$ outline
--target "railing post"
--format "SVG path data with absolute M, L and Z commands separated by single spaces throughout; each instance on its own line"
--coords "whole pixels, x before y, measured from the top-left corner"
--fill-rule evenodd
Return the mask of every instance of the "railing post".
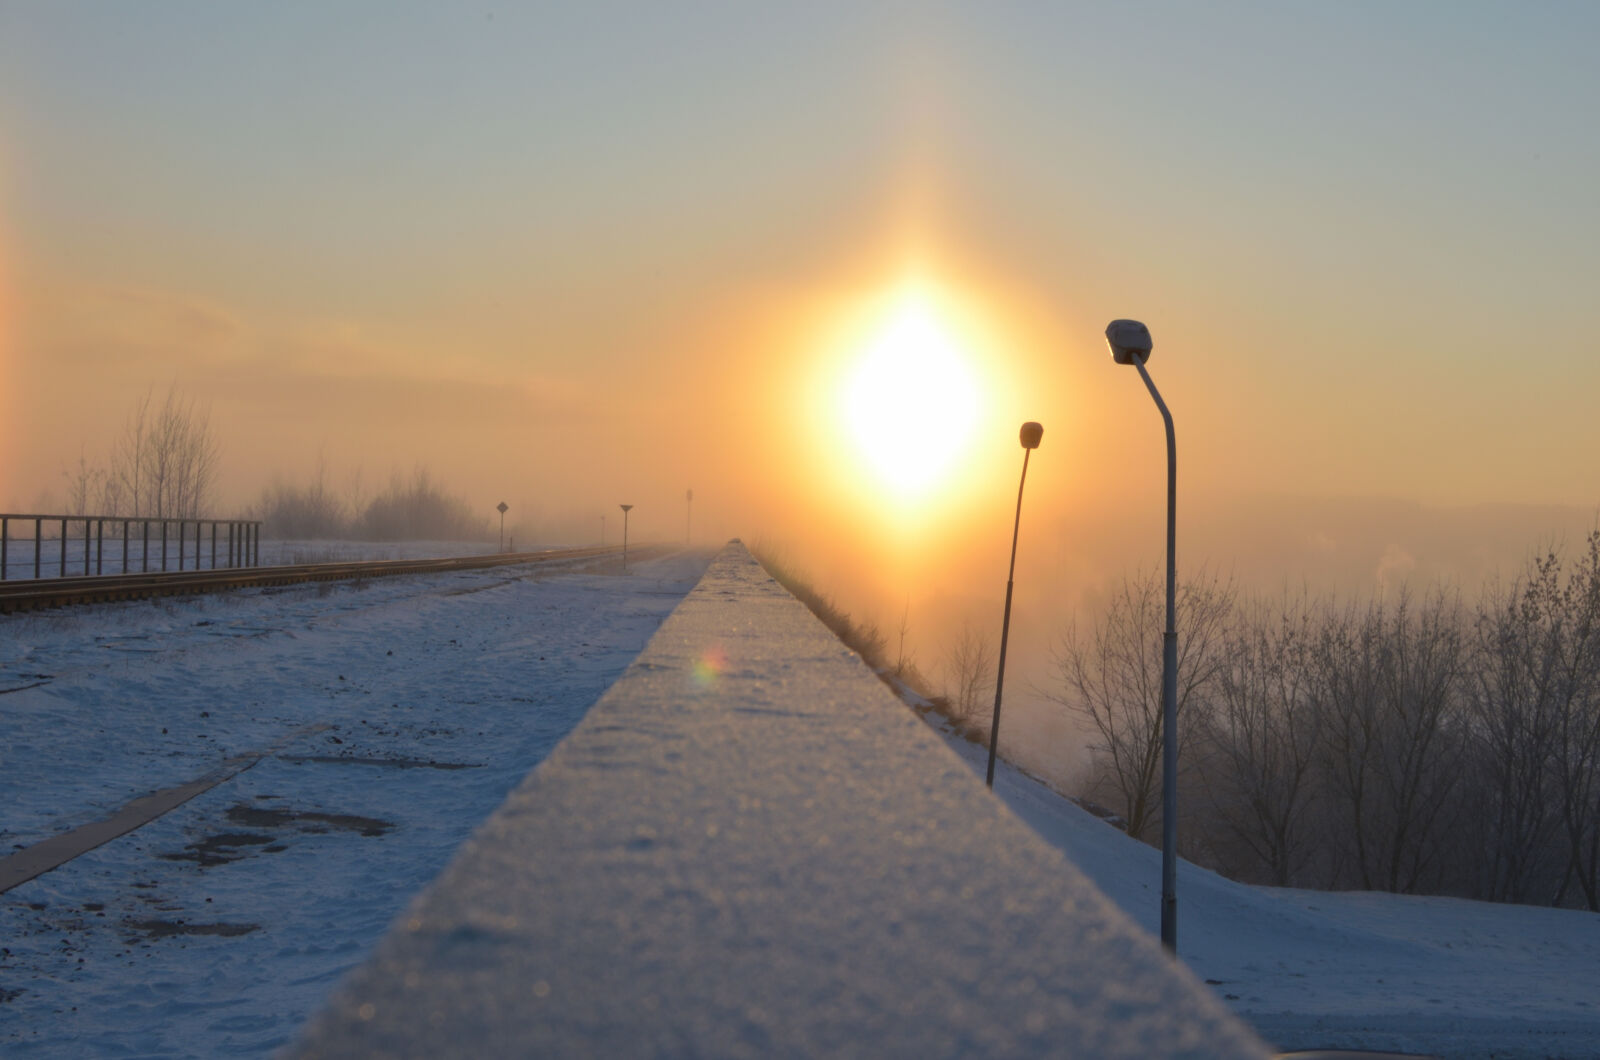
M 120 573 L 124 574 L 128 574 L 129 556 L 129 544 L 130 520 L 126 519 L 122 520 L 123 530 L 123 549 L 122 564 Z
M 61 518 L 59 576 L 65 578 L 67 567 L 67 549 L 68 523 L 67 519 Z
M 103 575 L 103 551 L 104 519 L 96 519 L 96 575 Z
M 161 569 L 163 573 L 167 571 L 167 555 L 168 521 L 165 519 L 160 520 L 161 526 Z
M 84 575 L 88 576 L 90 572 L 91 555 L 92 523 L 87 517 L 83 519 L 84 535 Z
M 196 520 L 195 547 L 196 550 L 193 569 L 197 571 L 201 569 L 201 547 L 202 523 Z
M 42 527 L 42 518 L 35 518 L 34 548 L 34 580 L 41 578 Z
M 148 519 L 143 520 L 143 543 L 142 566 L 141 573 L 147 573 L 149 566 L 149 554 L 150 524 Z
M 211 522 L 211 569 L 215 570 L 217 566 L 217 522 Z
M 178 571 L 183 572 L 185 558 L 184 554 L 185 544 L 186 522 L 180 518 L 178 521 L 179 528 L 178 547 Z
M 8 558 L 8 544 L 7 537 L 8 521 L 0 517 L 0 580 L 4 580 L 7 576 Z

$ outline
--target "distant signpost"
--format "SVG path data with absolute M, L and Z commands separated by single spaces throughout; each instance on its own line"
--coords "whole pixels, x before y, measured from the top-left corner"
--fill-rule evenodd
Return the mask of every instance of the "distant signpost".
M 621 504 L 620 507 L 624 513 L 624 527 L 623 548 L 622 568 L 625 573 L 627 569 L 628 518 L 628 514 L 633 506 L 632 504 Z
M 509 510 L 507 504 L 503 501 L 498 504 L 497 509 L 501 515 L 500 532 L 500 551 L 504 553 L 505 549 L 504 521 L 505 513 Z

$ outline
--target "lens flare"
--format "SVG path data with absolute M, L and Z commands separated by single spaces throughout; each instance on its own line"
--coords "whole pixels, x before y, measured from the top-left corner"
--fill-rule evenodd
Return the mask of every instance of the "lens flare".
M 727 658 L 721 645 L 712 645 L 704 650 L 695 661 L 692 668 L 692 680 L 699 689 L 708 689 L 715 686 L 720 676 L 727 669 Z

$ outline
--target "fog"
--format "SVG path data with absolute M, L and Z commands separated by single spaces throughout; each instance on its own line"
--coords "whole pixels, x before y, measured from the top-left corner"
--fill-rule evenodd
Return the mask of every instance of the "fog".
M 1180 499 L 1178 531 L 1179 577 L 1214 574 L 1247 595 L 1311 594 L 1349 599 L 1436 587 L 1458 590 L 1469 604 L 1486 585 L 1518 577 L 1529 559 L 1550 549 L 1576 551 L 1596 522 L 1595 511 L 1561 506 L 1480 505 L 1449 508 L 1389 499 L 1246 496 L 1211 498 L 1189 494 Z M 1151 497 L 1118 508 L 1078 513 L 1030 480 L 1020 536 L 1006 678 L 1002 752 L 1070 791 L 1081 779 L 1086 736 L 1062 708 L 1046 697 L 1059 686 L 1053 654 L 1070 623 L 1093 623 L 1109 593 L 1123 577 L 1164 570 L 1163 467 L 1153 462 L 1147 468 Z M 896 654 L 903 617 L 909 626 L 906 641 L 918 667 L 940 688 L 950 649 L 965 622 L 999 640 L 1013 510 L 1003 502 L 944 541 L 943 550 L 885 573 L 892 563 L 851 534 L 809 538 L 794 534 L 788 554 L 851 613 L 876 623 Z M 1051 455 L 1041 447 L 1035 458 L 1041 463 Z
M 222 451 L 213 514 L 247 514 L 270 484 L 307 486 L 319 473 L 330 491 L 351 507 L 424 468 L 439 488 L 474 508 L 491 536 L 497 529 L 495 504 L 507 502 L 506 531 L 521 547 L 621 541 L 621 503 L 628 503 L 631 542 L 671 544 L 716 545 L 735 536 L 776 553 L 857 618 L 877 625 L 897 658 L 903 650 L 937 693 L 943 689 L 949 648 L 966 624 L 998 641 L 1021 449 L 994 409 L 991 430 L 953 475 L 965 487 L 961 495 L 866 503 L 854 468 L 816 469 L 833 454 L 826 430 L 806 433 L 807 407 L 771 356 L 710 368 L 671 360 L 602 391 L 373 378 L 290 378 L 274 386 L 241 368 L 234 384 L 220 371 L 190 389 L 208 411 Z M 1003 746 L 1020 763 L 1070 787 L 1083 760 L 1083 735 L 1047 696 L 1056 684 L 1051 653 L 1069 622 L 1088 622 L 1118 578 L 1159 569 L 1164 553 L 1164 456 L 1159 416 L 1135 381 L 1101 354 L 1088 363 L 1107 377 L 1098 416 L 1060 423 L 1068 404 L 1043 392 L 1032 399 L 1046 436 L 1031 460 L 1019 540 Z M 1208 571 L 1253 594 L 1308 591 L 1351 596 L 1445 583 L 1471 599 L 1488 579 L 1514 577 L 1534 553 L 1578 543 L 1595 522 L 1594 511 L 1560 505 L 1429 506 L 1413 500 L 1228 492 L 1217 447 L 1184 440 L 1184 392 L 1166 393 L 1178 416 L 1181 465 L 1178 526 L 1180 577 Z M 77 456 L 92 465 L 106 461 L 130 402 L 128 389 L 108 396 L 75 450 L 63 440 L 34 456 L 25 490 L 10 489 L 7 510 L 57 510 Z M 1128 439 L 1093 437 L 1093 425 L 1126 415 Z M 801 338 L 767 335 L 775 350 L 805 345 Z M 1094 462 L 1115 465 L 1115 475 L 1092 474 Z
M 1045 424 L 1023 501 L 1005 743 L 1068 772 L 1081 742 L 1042 704 L 1052 642 L 1121 576 L 1162 562 L 1164 455 L 1161 423 L 1135 373 L 1111 364 L 1100 333 L 1110 318 L 1139 317 L 1155 335 L 1150 370 L 1177 418 L 1181 571 L 1217 570 L 1252 591 L 1365 592 L 1445 579 L 1466 591 L 1593 525 L 1600 361 L 1587 350 L 1600 322 L 1590 283 L 1600 266 L 1591 125 L 1593 12 L 1573 9 L 1528 18 L 1330 6 L 1205 13 L 1185 6 L 660 8 L 474 11 L 424 3 L 388 11 L 378 27 L 359 10 L 161 6 L 89 11 L 69 3 L 6 12 L 0 68 L 0 505 L 13 512 L 60 507 L 74 467 L 104 466 L 136 400 L 175 385 L 208 414 L 221 448 L 212 514 L 246 514 L 272 485 L 325 484 L 352 503 L 422 470 L 496 529 L 499 502 L 518 545 L 617 541 L 625 502 L 634 541 L 681 541 L 692 488 L 695 543 L 739 537 L 780 549 L 823 591 L 909 648 L 930 679 L 963 622 L 998 632 L 1025 419 Z M 840 416 L 841 384 L 890 292 L 920 282 L 971 370 L 975 420 L 926 489 L 906 490 L 870 474 L 871 457 Z M 956 421 L 935 407 L 906 406 L 911 379 L 874 397 L 907 448 L 947 441 Z M 1127 76 L 1127 41 L 1140 42 L 1139 77 Z

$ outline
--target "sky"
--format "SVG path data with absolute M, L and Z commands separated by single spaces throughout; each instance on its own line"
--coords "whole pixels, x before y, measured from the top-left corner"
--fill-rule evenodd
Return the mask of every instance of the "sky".
M 622 502 L 638 539 L 677 539 L 686 525 L 707 542 L 738 535 L 782 549 L 844 603 L 888 628 L 908 618 L 926 661 L 959 623 L 999 618 L 1025 419 L 1046 427 L 1030 466 L 1016 576 L 1023 656 L 1037 661 L 1065 617 L 1125 572 L 1161 562 L 1165 479 L 1162 423 L 1135 373 L 1108 358 L 1102 331 L 1111 318 L 1141 318 L 1155 337 L 1150 369 L 1178 424 L 1180 568 L 1208 565 L 1264 587 L 1305 581 L 1363 591 L 1408 578 L 1478 580 L 1595 525 L 1600 251 L 1600 137 L 1592 119 L 1600 9 L 1585 3 L 672 4 L 93 3 L 0 0 L 0 505 L 13 512 L 61 505 L 66 467 L 104 461 L 134 401 L 175 384 L 209 410 L 223 447 L 217 513 L 246 510 L 273 481 L 305 482 L 320 457 L 336 482 L 369 491 L 419 466 L 488 514 L 502 499 L 524 540 L 613 540 Z

